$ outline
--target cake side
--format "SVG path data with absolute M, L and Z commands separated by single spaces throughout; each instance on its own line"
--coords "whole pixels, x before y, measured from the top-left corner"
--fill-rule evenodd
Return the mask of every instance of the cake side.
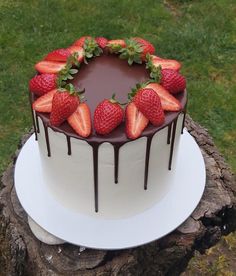
M 177 119 L 176 124 L 176 130 L 174 127 L 175 122 L 154 134 L 150 145 L 149 160 L 147 165 L 147 149 L 148 137 L 142 137 L 134 141 L 127 142 L 119 148 L 119 159 L 117 164 L 115 164 L 116 160 L 114 146 L 106 141 L 98 146 L 97 167 L 97 187 L 95 187 L 94 178 L 94 157 L 93 148 L 85 141 L 73 138 L 71 138 L 71 155 L 68 154 L 67 140 L 64 134 L 48 129 L 48 135 L 50 142 L 51 157 L 47 156 L 47 146 L 44 125 L 39 117 L 39 128 L 38 139 L 44 178 L 47 186 L 52 196 L 64 206 L 74 211 L 87 215 L 110 219 L 125 218 L 142 212 L 149 208 L 162 199 L 171 187 L 168 184 L 173 176 L 178 149 L 179 140 L 181 135 L 184 114 L 180 114 Z M 173 171 L 169 170 L 171 165 Z M 94 212 L 97 208 L 98 212 Z

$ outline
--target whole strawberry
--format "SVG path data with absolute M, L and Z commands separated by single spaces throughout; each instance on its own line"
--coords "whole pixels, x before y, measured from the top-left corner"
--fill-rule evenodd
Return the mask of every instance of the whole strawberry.
M 108 40 L 104 37 L 96 37 L 95 39 L 100 48 L 104 49 L 107 45 L 108 44 Z
M 111 99 L 106 99 L 99 103 L 95 110 L 94 115 L 94 127 L 97 133 L 103 135 L 109 134 L 112 130 L 116 128 L 122 122 L 124 113 L 123 110 L 117 101 L 113 98 Z
M 132 66 L 133 62 L 138 63 L 142 63 L 142 62 L 147 60 L 146 56 L 147 54 L 150 55 L 154 53 L 155 52 L 155 48 L 154 47 L 150 42 L 145 40 L 141 38 L 136 37 L 134 38 L 128 39 L 124 42 L 126 42 L 126 47 L 124 48 L 119 49 L 120 56 L 118 56 L 122 59 L 126 59 L 128 60 L 128 64 Z
M 62 91 L 58 90 L 53 97 L 52 104 L 52 108 L 50 116 L 50 121 L 51 125 L 55 126 L 59 126 L 70 116 L 75 112 L 78 106 L 80 101 L 79 100 L 78 94 L 70 87 L 73 87 L 70 83 L 65 90 L 63 89 Z
M 113 40 L 109 40 L 107 44 L 107 46 L 110 52 L 113 53 L 118 53 L 121 49 L 126 47 L 126 44 L 124 40 L 122 39 L 117 39 Z
M 133 101 L 136 106 L 143 114 L 146 118 L 150 120 L 151 123 L 155 126 L 159 126 L 163 124 L 165 119 L 164 112 L 162 107 L 160 98 L 157 94 L 153 89 L 148 89 L 144 88 L 137 91 L 137 92 L 133 99 Z
M 51 52 L 46 56 L 44 60 L 51 61 L 57 61 L 62 62 L 67 61 L 67 59 L 71 54 L 69 50 L 67 49 L 65 49 L 61 48 L 63 49 L 58 49 Z
M 155 53 L 155 47 L 148 41 L 144 39 L 137 37 L 135 37 L 132 39 L 136 41 L 141 45 L 142 49 L 141 58 L 144 62 L 146 59 L 146 54 L 151 54 L 151 55 Z
M 41 96 L 52 90 L 56 88 L 57 84 L 56 85 L 57 79 L 57 75 L 55 74 L 39 74 L 41 75 L 37 75 L 30 80 L 29 83 L 29 90 L 33 93 L 39 96 Z
M 84 45 L 85 40 L 87 39 L 91 39 L 93 37 L 89 36 L 83 36 L 81 37 L 73 43 L 73 45 L 83 47 Z
M 161 72 L 161 79 L 160 84 L 167 90 L 171 93 L 174 94 L 178 93 L 182 91 L 186 88 L 186 82 L 185 77 L 176 71 L 171 69 L 163 69 Z

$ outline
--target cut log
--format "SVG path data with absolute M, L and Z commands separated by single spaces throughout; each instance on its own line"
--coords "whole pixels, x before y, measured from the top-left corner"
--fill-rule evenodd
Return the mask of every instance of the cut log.
M 219 153 L 207 131 L 187 116 L 186 121 L 186 127 L 199 145 L 203 155 L 206 166 L 207 178 L 205 192 L 199 205 L 189 218 L 176 230 L 160 240 L 133 249 L 116 251 L 108 251 L 87 249 L 69 244 L 49 245 L 42 243 L 36 239 L 30 230 L 27 220 L 27 216 L 20 204 L 16 195 L 13 183 L 14 164 L 21 147 L 31 134 L 27 134 L 22 141 L 12 163 L 6 170 L 1 178 L 0 207 L 0 275 L 74 275 L 90 276 L 95 275 L 178 275 L 183 271 L 192 255 L 196 250 L 201 252 L 213 245 L 219 240 L 222 235 L 236 229 L 235 219 L 231 219 L 236 213 L 235 195 L 236 191 L 235 180 L 223 157 Z

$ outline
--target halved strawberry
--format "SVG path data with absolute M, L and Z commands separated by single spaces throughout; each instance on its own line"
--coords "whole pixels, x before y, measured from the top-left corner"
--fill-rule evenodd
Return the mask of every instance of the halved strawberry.
M 53 51 L 48 54 L 44 59 L 45 60 L 49 61 L 53 61 L 66 62 L 68 57 L 71 55 L 69 54 L 71 54 L 69 50 L 65 49 L 57 49 Z
M 77 53 L 78 55 L 78 61 L 81 62 L 83 61 L 84 57 L 84 49 L 80 46 L 73 45 L 67 48 L 67 50 L 71 53 L 69 54 Z
M 57 73 L 63 69 L 64 69 L 66 65 L 67 64 L 63 62 L 49 61 L 40 61 L 35 65 L 35 69 L 40 73 Z
M 57 91 L 57 89 L 54 89 L 40 97 L 35 101 L 34 100 L 33 106 L 32 104 L 34 110 L 40 112 L 50 113 L 52 109 L 52 101 L 53 97 Z
M 67 121 L 77 134 L 83 137 L 88 137 L 91 133 L 92 126 L 91 121 L 91 113 L 89 108 L 87 104 L 86 103 L 83 103 L 79 104 L 76 110 L 72 115 L 68 117 Z
M 174 70 L 179 71 L 181 67 L 181 65 L 178 61 L 170 59 L 164 59 L 153 55 L 151 56 L 152 64 L 156 67 L 161 66 L 162 69 L 170 69 Z
M 90 39 L 93 37 L 89 36 L 83 36 L 81 37 L 73 43 L 73 45 L 83 47 L 84 43 L 86 39 Z
M 150 88 L 154 90 L 158 95 L 160 97 L 162 108 L 166 111 L 180 111 L 182 108 L 181 103 L 164 88 L 159 84 L 157 83 L 150 83 L 144 88 Z
M 131 139 L 135 139 L 139 137 L 148 124 L 149 120 L 141 113 L 133 102 L 132 102 L 127 105 L 125 113 L 126 133 L 127 137 Z

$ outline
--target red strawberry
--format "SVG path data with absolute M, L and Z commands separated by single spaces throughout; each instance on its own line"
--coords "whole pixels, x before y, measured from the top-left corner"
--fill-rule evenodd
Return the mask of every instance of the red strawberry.
M 173 96 L 163 87 L 160 84 L 156 83 L 149 83 L 145 88 L 153 89 L 158 95 L 160 97 L 162 108 L 166 111 L 178 111 L 182 109 L 180 102 Z
M 126 133 L 127 137 L 131 139 L 135 139 L 139 137 L 148 124 L 149 120 L 141 113 L 133 102 L 132 102 L 128 104 L 126 108 L 125 118 L 126 122 Z
M 52 108 L 52 101 L 54 96 L 57 91 L 57 89 L 54 89 L 49 92 L 38 98 L 33 104 L 33 108 L 35 111 L 42 112 L 50 113 Z
M 178 61 L 169 59 L 163 59 L 159 57 L 155 56 L 151 56 L 152 62 L 152 64 L 156 67 L 161 66 L 162 69 L 172 69 L 177 71 L 181 68 L 181 64 Z
M 42 75 L 37 75 L 30 80 L 29 83 L 29 90 L 33 93 L 39 96 L 40 96 L 56 88 L 57 84 L 56 86 L 57 75 L 55 74 L 40 74 Z
M 39 61 L 35 66 L 35 68 L 38 72 L 43 73 L 57 73 L 66 67 L 66 63 L 62 62 L 48 61 Z
M 142 50 L 141 59 L 144 61 L 146 61 L 146 54 L 148 53 L 152 55 L 155 51 L 155 47 L 148 41 L 144 39 L 137 37 L 133 37 L 135 38 L 131 38 L 134 40 L 140 44 L 141 44 Z
M 83 137 L 87 137 L 90 135 L 92 126 L 91 125 L 91 115 L 90 110 L 87 104 L 86 103 L 83 103 L 79 104 L 76 110 L 72 115 L 68 117 L 67 121 L 77 134 Z
M 107 45 L 108 41 L 105 37 L 96 37 L 95 39 L 100 48 L 104 49 Z
M 117 102 L 112 99 L 108 100 L 107 98 L 100 103 L 98 105 L 95 110 L 94 115 L 94 127 L 97 133 L 103 135 L 108 134 L 114 129 L 122 122 L 123 118 L 123 110 Z
M 133 101 L 138 109 L 142 112 L 145 117 L 150 120 L 151 123 L 155 126 L 159 126 L 163 124 L 165 119 L 164 112 L 162 108 L 160 99 L 156 92 L 152 89 L 147 88 L 143 88 L 143 89 L 138 90 L 137 94 L 134 96 Z
M 84 49 L 80 46 L 73 46 L 73 45 L 67 48 L 67 50 L 71 53 L 69 54 L 77 53 L 78 55 L 78 61 L 81 62 L 83 61 L 84 55 Z
M 65 91 L 61 92 L 58 91 L 54 96 L 52 102 L 52 108 L 50 116 L 50 121 L 51 125 L 56 126 L 58 126 L 62 124 L 68 117 L 74 113 L 77 108 L 79 104 L 79 97 L 76 95 L 72 94 L 71 95 L 69 91 Z
M 171 69 L 165 69 L 161 71 L 161 75 L 162 75 L 160 83 L 163 87 L 171 93 L 174 94 L 178 93 L 182 91 L 186 88 L 186 82 L 185 77 L 176 71 Z
M 57 61 L 61 62 L 60 61 L 64 62 L 64 61 L 66 62 L 68 57 L 71 55 L 70 51 L 67 49 L 59 49 L 55 50 L 51 52 L 46 56 L 44 60 L 51 61 Z
M 93 37 L 89 36 L 84 36 L 82 37 L 81 37 L 73 43 L 74 46 L 78 46 L 83 47 L 84 43 L 86 39 L 90 39 Z
M 126 44 L 124 40 L 122 39 L 117 39 L 113 40 L 109 40 L 107 44 L 108 49 L 109 47 L 110 52 L 115 53 L 116 53 L 123 48 L 127 47 L 126 46 Z

